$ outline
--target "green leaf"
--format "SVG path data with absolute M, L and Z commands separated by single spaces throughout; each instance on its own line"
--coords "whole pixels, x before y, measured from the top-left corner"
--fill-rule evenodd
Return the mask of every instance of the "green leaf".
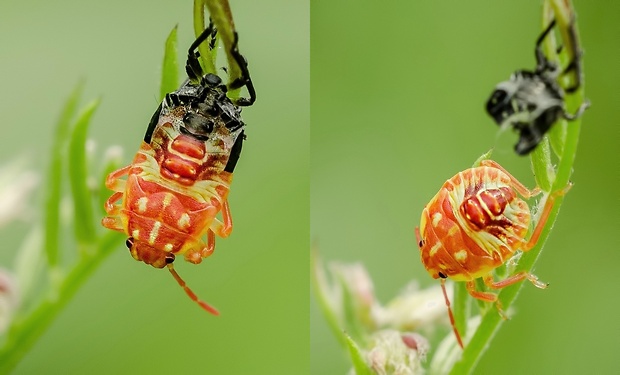
M 178 71 L 179 73 L 177 50 L 177 25 L 171 31 L 165 43 L 165 50 L 162 68 L 162 72 L 160 88 L 160 102 L 165 96 L 165 95 L 176 90 L 179 86 L 179 82 Z
M 29 304 L 36 290 L 37 282 L 41 275 L 41 272 L 45 263 L 42 246 L 43 236 L 41 226 L 35 225 L 26 236 L 18 251 L 15 259 L 14 268 L 20 290 L 22 303 Z
M 356 375 L 373 375 L 373 372 L 371 368 L 369 368 L 364 358 L 364 354 L 356 343 L 347 333 L 343 332 L 347 346 L 355 371 Z
M 44 240 L 48 266 L 53 267 L 59 265 L 59 234 L 60 220 L 59 216 L 61 196 L 62 178 L 63 162 L 67 143 L 69 139 L 71 121 L 75 114 L 80 97 L 83 90 L 83 82 L 79 82 L 66 102 L 64 106 L 56 126 L 56 130 L 51 150 L 50 161 L 47 178 L 46 190 L 47 194 L 45 202 L 45 236 Z
M 96 238 L 95 223 L 92 205 L 92 193 L 88 186 L 88 170 L 86 152 L 85 146 L 91 117 L 99 104 L 99 100 L 95 100 L 89 104 L 81 114 L 75 124 L 71 137 L 69 148 L 69 175 L 73 200 L 75 217 L 74 223 L 75 227 L 75 233 L 79 244 L 89 244 L 95 242 Z

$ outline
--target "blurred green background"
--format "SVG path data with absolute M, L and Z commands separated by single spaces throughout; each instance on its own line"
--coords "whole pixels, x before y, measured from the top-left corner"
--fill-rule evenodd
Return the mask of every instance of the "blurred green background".
M 218 240 L 214 255 L 197 267 L 181 261 L 176 268 L 198 295 L 220 309 L 221 317 L 211 317 L 190 301 L 169 274 L 133 260 L 121 241 L 112 256 L 96 271 L 14 372 L 18 374 L 51 373 L 76 374 L 142 373 L 279 374 L 307 373 L 309 345 L 308 321 L 309 135 L 309 9 L 307 1 L 268 0 L 264 1 L 234 0 L 230 1 L 240 40 L 240 50 L 246 56 L 258 96 L 255 106 L 243 110 L 247 137 L 229 198 L 235 225 L 231 238 Z M 63 103 L 81 77 L 86 81 L 83 104 L 99 96 L 103 101 L 92 122 L 90 137 L 96 141 L 98 159 L 111 144 L 121 145 L 125 152 L 123 160 L 129 162 L 137 150 L 151 116 L 158 105 L 159 79 L 165 39 L 174 25 L 179 25 L 179 54 L 182 65 L 193 36 L 191 0 L 166 2 L 70 0 L 25 2 L 10 0 L 0 3 L 0 108 L 3 137 L 0 153 L 3 163 L 25 154 L 35 169 L 46 168 L 51 135 Z M 0 266 L 10 266 L 29 225 L 15 222 L 1 230 Z M 32 207 L 41 207 L 42 186 Z
M 387 302 L 412 278 L 425 286 L 436 285 L 420 263 L 413 228 L 418 225 L 422 209 L 447 178 L 468 167 L 489 148 L 496 147 L 493 157 L 531 188 L 534 184 L 528 158 L 517 157 L 512 150 L 518 136 L 509 131 L 497 136 L 498 129 L 484 111 L 484 105 L 494 86 L 519 68 L 534 68 L 534 43 L 541 30 L 541 1 L 393 2 L 331 0 L 311 2 L 311 238 L 318 243 L 323 260 L 362 261 L 368 269 L 381 302 Z M 620 286 L 618 224 L 618 200 L 619 84 L 620 3 L 575 1 L 585 56 L 586 94 L 593 104 L 584 117 L 573 179 L 575 185 L 566 198 L 552 234 L 534 271 L 551 286 L 544 292 L 526 284 L 516 303 L 513 319 L 505 323 L 477 368 L 476 374 L 617 373 L 616 341 L 620 330 L 617 314 L 620 302 L 615 292 Z M 345 374 L 351 363 L 338 345 L 313 299 L 311 306 L 311 374 Z

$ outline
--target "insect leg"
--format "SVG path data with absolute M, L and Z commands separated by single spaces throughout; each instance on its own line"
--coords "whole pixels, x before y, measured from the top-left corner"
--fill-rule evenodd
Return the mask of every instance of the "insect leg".
M 502 319 L 506 320 L 508 317 L 504 312 L 501 304 L 496 294 L 488 292 L 483 292 L 475 290 L 475 280 L 467 281 L 466 288 L 470 295 L 475 298 L 487 302 L 494 302 L 497 310 Z M 492 276 L 489 276 L 484 277 L 485 285 L 488 277 L 490 277 L 492 281 Z
M 117 231 L 124 232 L 124 227 L 121 218 L 117 216 L 111 216 L 107 217 L 104 217 L 101 222 L 102 226 L 109 229 Z
M 493 293 L 487 292 L 483 292 L 476 290 L 475 285 L 475 281 L 471 280 L 466 283 L 466 288 L 469 294 L 473 297 L 480 300 L 487 302 L 493 302 L 497 301 L 497 295 Z
M 546 201 L 542 212 L 534 230 L 528 242 L 523 245 L 524 246 L 519 249 L 523 251 L 528 251 L 534 247 L 538 241 L 538 240 L 547 221 L 555 202 L 555 198 L 565 195 L 569 191 L 573 184 L 569 182 L 567 186 L 562 189 L 550 194 Z
M 223 238 L 227 237 L 231 234 L 233 227 L 232 219 L 229 206 L 227 199 L 223 201 L 222 210 L 222 216 L 223 222 L 216 218 L 211 225 L 210 230 L 219 236 Z
M 119 214 L 121 206 L 115 204 L 118 200 L 122 198 L 124 193 L 122 192 L 115 192 L 107 199 L 105 203 L 104 208 L 107 214 L 113 216 Z
M 195 81 L 200 80 L 204 74 L 202 67 L 198 59 L 200 54 L 197 50 L 199 45 L 204 42 L 207 38 L 211 37 L 211 40 L 209 44 L 209 48 L 213 49 L 215 45 L 215 38 L 217 31 L 211 19 L 206 29 L 202 32 L 192 44 L 188 50 L 188 56 L 186 64 L 186 71 L 190 80 Z
M 214 250 L 215 246 L 215 234 L 210 228 L 207 232 L 207 245 L 200 241 L 197 243 L 195 248 L 187 251 L 184 256 L 185 260 L 189 262 L 194 264 L 198 264 L 202 262 L 202 259 L 206 258 L 212 254 Z
M 562 76 L 574 71 L 574 76 L 573 85 L 563 90 L 568 94 L 575 92 L 581 85 L 582 78 L 581 59 L 583 53 L 578 44 L 577 35 L 575 25 L 575 20 L 574 14 L 567 32 L 570 38 L 569 43 L 572 47 L 571 51 L 573 56 L 572 60 L 562 73 Z
M 562 113 L 562 116 L 567 120 L 572 121 L 582 116 L 586 109 L 588 109 L 590 105 L 590 102 L 586 100 L 580 106 L 575 114 L 572 114 L 568 113 L 565 109 Z
M 245 86 L 247 89 L 250 96 L 249 98 L 237 98 L 235 101 L 235 105 L 240 106 L 250 106 L 256 101 L 256 93 L 249 73 L 247 60 L 245 58 L 238 50 L 238 36 L 237 32 L 234 32 L 234 41 L 230 51 L 230 53 L 235 60 L 241 71 L 242 75 L 229 84 L 229 89 L 237 89 Z
M 536 44 L 535 53 L 537 64 L 536 71 L 539 73 L 545 70 L 553 67 L 548 60 L 545 55 L 542 49 L 542 43 L 554 27 L 556 23 L 555 19 L 550 22 L 550 23 L 547 27 L 541 34 L 538 38 Z
M 106 179 L 105 184 L 107 188 L 116 192 L 124 192 L 126 183 L 126 181 L 119 179 L 123 176 L 128 174 L 133 165 L 131 164 L 109 174 Z
M 508 277 L 502 280 L 495 282 L 492 275 L 488 275 L 483 278 L 484 284 L 493 289 L 501 289 L 519 282 L 525 279 L 527 279 L 535 286 L 544 290 L 549 284 L 542 282 L 534 275 L 524 271 L 522 271 Z
M 203 247 L 201 254 L 202 258 L 205 258 L 209 256 L 213 253 L 215 246 L 215 234 L 210 228 L 207 233 L 207 245 L 204 249 Z

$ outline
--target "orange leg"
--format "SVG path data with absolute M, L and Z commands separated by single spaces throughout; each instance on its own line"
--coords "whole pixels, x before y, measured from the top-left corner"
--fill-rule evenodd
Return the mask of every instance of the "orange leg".
M 533 285 L 544 290 L 549 284 L 540 281 L 536 276 L 527 272 L 523 271 L 515 274 L 505 279 L 498 281 L 494 281 L 492 274 L 483 277 L 484 284 L 493 289 L 501 289 L 519 282 L 525 279 L 529 280 Z M 486 302 L 495 302 L 498 312 L 503 319 L 507 319 L 507 318 L 498 299 L 497 294 L 488 292 L 483 292 L 475 290 L 475 282 L 472 280 L 467 282 L 466 287 L 469 294 L 473 297 Z
M 572 186 L 572 183 L 570 183 L 563 189 L 555 192 L 549 195 L 545 204 L 542 212 L 535 228 L 528 242 L 523 245 L 520 249 L 523 251 L 528 251 L 534 247 L 538 241 L 541 234 L 545 226 L 554 204 L 557 197 L 565 195 L 569 191 Z
M 233 227 L 232 219 L 228 202 L 227 200 L 224 200 L 222 207 L 222 216 L 223 222 L 216 219 L 215 218 L 209 230 L 213 232 L 217 235 L 223 238 L 227 237 L 231 234 Z
M 214 252 L 215 246 L 215 234 L 223 238 L 228 237 L 232 231 L 232 220 L 229 207 L 227 200 L 225 200 L 222 207 L 222 216 L 223 222 L 215 218 L 212 223 L 211 226 L 207 232 L 207 242 L 206 246 L 201 246 L 199 250 L 191 250 L 185 253 L 185 259 L 190 262 L 196 264 L 200 263 L 205 258 L 209 257 Z
M 124 232 L 124 229 L 123 224 L 119 216 L 113 216 L 111 217 L 104 217 L 101 222 L 102 225 L 107 228 L 113 230 Z
M 115 205 L 116 202 L 120 199 L 121 199 L 124 193 L 122 192 L 114 192 L 108 199 L 105 203 L 104 207 L 107 214 L 112 215 L 116 215 L 119 213 L 121 206 L 119 205 Z
M 503 280 L 495 282 L 492 275 L 488 275 L 483 278 L 485 285 L 493 289 L 501 289 L 503 288 L 521 281 L 525 279 L 529 280 L 533 285 L 541 289 L 545 289 L 549 284 L 542 282 L 534 275 L 528 272 L 522 271 L 510 276 Z
M 469 294 L 473 297 L 486 302 L 495 302 L 496 307 L 499 314 L 503 320 L 508 319 L 504 312 L 500 302 L 498 298 L 497 294 L 486 292 L 477 291 L 475 288 L 475 284 L 474 280 L 472 280 L 467 282 L 466 287 Z M 492 276 L 488 276 L 484 278 L 485 284 L 487 283 L 487 278 L 491 278 L 491 281 L 493 281 Z
M 496 302 L 497 300 L 497 295 L 493 293 L 477 291 L 475 287 L 475 282 L 476 281 L 472 280 L 466 283 L 466 287 L 469 294 L 473 297 L 480 300 L 487 302 Z
M 207 233 L 207 247 L 203 248 L 201 254 L 202 258 L 206 258 L 212 254 L 214 250 L 215 246 L 215 235 L 213 231 L 209 229 Z
M 121 192 L 125 190 L 125 184 L 127 183 L 119 178 L 128 174 L 133 165 L 131 164 L 127 166 L 115 171 L 111 173 L 107 176 L 105 184 L 108 189 L 118 192 Z
M 213 231 L 209 229 L 207 232 L 207 243 L 205 247 L 203 242 L 198 244 L 196 250 L 190 250 L 185 253 L 185 260 L 194 264 L 198 264 L 202 262 L 202 259 L 209 257 L 213 253 L 215 246 L 215 235 Z

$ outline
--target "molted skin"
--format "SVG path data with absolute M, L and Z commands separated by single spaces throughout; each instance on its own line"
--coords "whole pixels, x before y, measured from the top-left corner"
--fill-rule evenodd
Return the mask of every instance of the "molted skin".
M 486 108 L 487 112 L 501 128 L 511 127 L 520 133 L 519 140 L 515 147 L 515 152 L 519 155 L 527 155 L 539 144 L 552 125 L 562 118 L 572 121 L 580 117 L 589 106 L 589 102 L 585 100 L 575 114 L 567 113 L 564 100 L 565 94 L 573 93 L 578 90 L 581 84 L 581 56 L 582 52 L 578 46 L 574 28 L 574 19 L 567 30 L 572 42 L 568 44 L 573 48 L 569 53 L 574 58 L 566 67 L 561 68 L 554 62 L 548 60 L 541 46 L 546 37 L 551 33 L 556 23 L 554 19 L 536 40 L 535 54 L 537 62 L 535 70 L 518 70 L 513 73 L 509 80 L 499 83 L 487 101 Z M 565 88 L 559 84 L 559 79 L 573 73 L 573 81 L 571 86 Z
M 244 126 L 240 118 L 240 110 L 232 104 L 225 94 L 225 86 L 203 87 L 186 82 L 179 90 L 166 96 L 145 136 L 149 143 L 143 141 L 139 150 L 131 164 L 110 174 L 105 185 L 115 192 L 107 202 L 105 208 L 109 216 L 104 218 L 102 223 L 105 227 L 126 233 L 130 237 L 128 243 L 132 257 L 158 268 L 162 268 L 173 261 L 175 254 L 184 254 L 186 260 L 197 264 L 214 251 L 215 235 L 226 238 L 233 230 L 227 199 L 232 179 L 232 170 L 241 150 Z M 222 222 L 215 217 L 221 212 Z M 207 235 L 207 244 L 202 238 Z M 125 174 L 128 179 L 120 180 Z
M 485 166 L 481 166 L 460 172 L 445 183 L 437 194 L 423 210 L 420 227 L 424 244 L 420 248 L 422 262 L 433 278 L 440 278 L 439 273 L 458 281 L 469 281 L 486 275 L 506 261 L 522 245 L 530 223 L 530 210 L 526 203 L 518 198 L 511 186 L 511 178 L 499 169 Z

